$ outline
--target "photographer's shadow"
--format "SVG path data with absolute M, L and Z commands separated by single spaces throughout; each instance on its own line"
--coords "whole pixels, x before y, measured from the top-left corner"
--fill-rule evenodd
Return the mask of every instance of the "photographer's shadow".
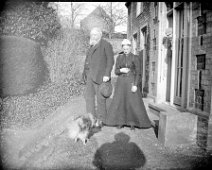
M 140 149 L 135 143 L 131 142 L 129 142 L 130 138 L 129 136 L 122 132 L 115 135 L 115 141 L 111 143 L 106 143 L 101 146 L 95 153 L 93 162 L 94 166 L 101 170 L 107 170 L 105 169 L 112 170 L 134 170 L 137 168 L 143 167 L 145 165 L 146 159 L 143 153 Z

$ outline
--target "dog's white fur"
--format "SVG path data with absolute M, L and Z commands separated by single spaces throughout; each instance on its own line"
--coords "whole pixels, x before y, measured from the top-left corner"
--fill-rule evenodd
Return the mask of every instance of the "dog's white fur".
M 91 125 L 93 128 L 96 124 L 96 120 L 92 114 L 90 113 L 88 113 L 88 116 L 91 121 Z
M 88 117 L 90 118 L 91 122 L 91 127 L 99 127 L 101 123 L 100 122 L 100 121 L 95 118 L 91 113 L 88 113 Z
M 74 139 L 75 142 L 79 141 L 77 140 L 80 139 L 83 143 L 85 146 L 88 140 L 88 137 L 90 129 L 92 126 L 92 121 L 89 117 L 81 116 L 80 116 L 71 121 L 69 121 L 67 125 L 68 133 L 69 138 Z

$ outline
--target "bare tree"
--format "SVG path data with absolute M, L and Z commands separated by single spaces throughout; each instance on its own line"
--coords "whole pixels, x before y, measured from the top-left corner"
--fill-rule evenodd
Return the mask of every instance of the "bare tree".
M 114 28 L 117 26 L 119 26 L 127 23 L 127 11 L 124 7 L 124 2 L 109 2 L 103 5 L 100 5 L 100 6 L 103 10 L 102 14 L 101 12 L 101 17 L 103 18 L 108 25 L 110 29 L 109 30 L 109 38 L 111 38 L 111 34 L 114 32 Z M 105 15 L 105 11 L 106 13 L 108 15 Z
M 81 11 L 82 11 L 83 4 L 79 3 L 75 3 L 71 2 L 71 21 L 70 19 L 71 24 L 71 28 L 74 28 L 75 24 L 75 22 L 78 16 L 79 17 L 81 15 Z
M 67 26 L 71 28 L 74 28 L 77 20 L 80 15 L 82 15 L 83 3 L 75 2 L 50 2 L 49 5 L 50 6 L 57 11 L 58 16 L 62 23 L 62 26 Z

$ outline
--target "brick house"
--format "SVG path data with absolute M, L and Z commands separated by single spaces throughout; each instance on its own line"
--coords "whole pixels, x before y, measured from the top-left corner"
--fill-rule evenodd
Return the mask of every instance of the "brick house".
M 121 41 L 125 38 L 126 38 L 126 33 L 122 32 L 115 32 L 114 29 L 115 29 L 114 26 L 115 25 L 112 20 L 110 16 L 104 11 L 104 9 L 99 6 L 93 10 L 90 14 L 83 19 L 81 20 L 80 25 L 81 29 L 86 30 L 84 31 L 90 32 L 93 27 L 99 27 L 102 29 L 103 33 L 103 37 L 106 39 L 113 45 L 114 51 L 115 54 L 119 53 L 122 49 L 121 45 Z M 109 32 L 111 35 L 110 39 L 109 37 Z
M 143 61 L 142 78 L 142 91 L 147 97 L 151 98 L 155 101 L 149 106 L 151 110 L 157 112 L 159 116 L 159 133 L 168 126 L 168 121 L 165 126 L 161 124 L 163 117 L 162 110 L 171 109 L 177 111 L 173 116 L 179 115 L 176 120 L 184 113 L 189 116 L 194 117 L 192 127 L 196 128 L 195 133 L 195 139 L 197 144 L 205 147 L 209 150 L 212 150 L 212 23 L 212 11 L 210 8 L 210 4 L 198 2 L 128 2 L 125 4 L 128 9 L 128 27 L 127 34 L 132 43 L 134 53 L 139 55 Z M 165 110 L 166 122 L 169 116 Z M 189 122 L 184 122 L 186 127 L 190 126 Z M 166 137 L 163 137 L 163 143 L 166 143 Z M 183 119 L 180 124 L 183 126 Z M 205 128 L 200 130 L 200 126 Z
M 97 27 L 97 26 L 101 28 L 102 29 L 104 33 L 114 32 L 114 24 L 112 19 L 108 16 L 104 10 L 104 9 L 99 6 L 93 10 L 90 14 L 83 19 L 82 19 L 80 23 L 80 27 L 85 30 L 90 31 L 93 27 Z

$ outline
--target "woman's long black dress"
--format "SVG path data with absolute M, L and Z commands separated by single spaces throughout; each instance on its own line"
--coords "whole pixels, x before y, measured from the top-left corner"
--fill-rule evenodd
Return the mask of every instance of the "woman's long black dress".
M 140 70 L 140 62 L 138 56 L 134 55 L 131 53 L 127 54 L 129 55 L 121 54 L 117 57 L 115 69 L 115 74 L 118 75 L 117 81 L 115 87 L 114 95 L 110 106 L 108 112 L 106 120 L 106 125 L 113 126 L 125 125 L 126 126 L 135 126 L 141 128 L 147 128 L 151 127 L 151 123 L 148 116 L 143 102 L 141 93 L 139 88 L 138 87 L 136 92 L 131 92 L 132 85 L 138 85 Z M 127 68 L 125 67 L 130 68 L 130 72 L 126 74 L 120 72 L 120 68 Z

